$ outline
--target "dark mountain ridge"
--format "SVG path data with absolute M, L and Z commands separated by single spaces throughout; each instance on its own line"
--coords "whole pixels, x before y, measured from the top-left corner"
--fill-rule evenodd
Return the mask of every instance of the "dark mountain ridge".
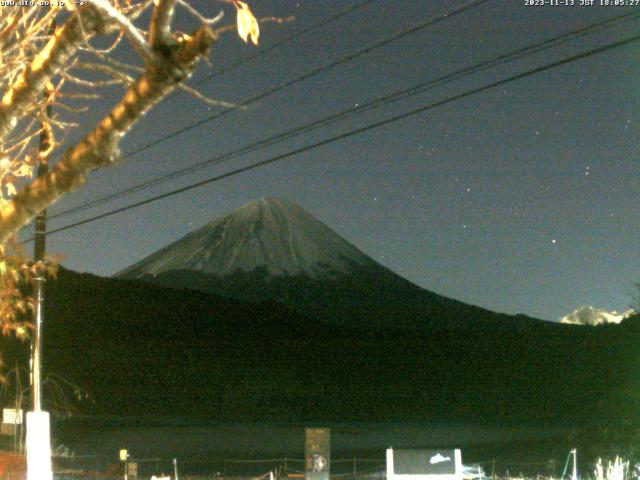
M 373 332 L 320 322 L 274 302 L 242 303 L 201 292 L 166 288 L 137 281 L 104 278 L 62 270 L 58 280 L 48 282 L 45 339 L 45 368 L 89 390 L 96 404 L 80 407 L 92 413 L 142 416 L 166 416 L 215 420 L 347 421 L 432 420 L 601 422 L 633 417 L 638 407 L 637 382 L 640 318 L 630 319 L 617 326 L 595 327 L 537 324 L 533 328 L 496 332 L 480 329 L 403 330 L 383 329 Z

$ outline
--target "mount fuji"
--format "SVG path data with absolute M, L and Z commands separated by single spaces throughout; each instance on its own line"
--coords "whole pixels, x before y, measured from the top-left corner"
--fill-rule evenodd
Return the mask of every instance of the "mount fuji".
M 240 272 L 249 273 L 259 270 L 270 276 L 284 276 L 307 275 L 313 278 L 330 278 L 348 273 L 359 267 L 372 267 L 378 264 L 296 204 L 279 198 L 264 198 L 249 203 L 191 233 L 121 272 L 117 276 L 129 278 L 140 278 L 146 275 L 156 275 L 177 270 L 195 271 L 223 278 Z
M 197 290 L 241 301 L 274 300 L 325 322 L 369 330 L 388 328 L 406 329 L 480 327 L 500 327 L 513 328 L 547 323 L 521 315 L 511 316 L 499 314 L 433 293 L 417 286 L 378 263 L 295 203 L 279 198 L 263 198 L 249 203 L 232 212 L 205 225 L 117 274 L 116 278 L 137 279 L 174 288 Z
M 495 313 L 426 291 L 383 267 L 299 207 L 282 199 L 257 200 L 190 234 L 120 273 L 121 278 L 106 278 L 61 269 L 56 279 L 48 279 L 45 306 L 46 369 L 89 391 L 91 402 L 77 406 L 89 415 L 122 415 L 196 418 L 211 421 L 392 421 L 567 421 L 570 426 L 598 420 L 610 427 L 614 419 L 635 419 L 640 407 L 637 379 L 640 323 L 638 318 L 599 327 L 575 326 Z M 5 337 L 0 344 L 6 364 L 13 364 L 15 357 L 28 358 L 28 344 L 15 345 L 15 354 L 1 344 L 12 339 Z

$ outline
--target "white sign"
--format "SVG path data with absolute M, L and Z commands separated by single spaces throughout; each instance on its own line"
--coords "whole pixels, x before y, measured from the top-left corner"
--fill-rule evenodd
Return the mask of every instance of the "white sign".
M 4 408 L 3 413 L 2 423 L 10 424 L 14 424 L 14 425 L 23 423 L 23 410 Z
M 390 447 L 387 451 L 387 480 L 463 480 L 462 458 L 460 449 L 444 449 L 440 450 L 428 449 L 401 449 L 395 450 Z

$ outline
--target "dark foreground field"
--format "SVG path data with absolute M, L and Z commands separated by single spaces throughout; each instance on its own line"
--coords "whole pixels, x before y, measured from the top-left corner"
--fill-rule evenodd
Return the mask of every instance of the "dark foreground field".
M 161 421 L 77 419 L 57 426 L 55 432 L 58 441 L 64 444 L 78 456 L 76 464 L 116 462 L 119 449 L 127 447 L 133 459 L 140 459 L 145 468 L 168 468 L 173 458 L 177 458 L 184 472 L 229 475 L 259 475 L 272 470 L 294 472 L 303 470 L 305 425 L 278 423 L 221 423 L 213 424 Z M 593 444 L 595 437 L 604 433 L 594 428 L 575 429 L 567 425 L 505 425 L 413 423 L 357 423 L 313 424 L 305 426 L 323 426 L 331 428 L 332 472 L 347 474 L 384 470 L 386 448 L 461 447 L 465 466 L 480 463 L 489 475 L 493 469 L 496 474 L 515 473 L 560 475 L 569 451 L 573 447 L 579 448 L 581 468 L 590 470 L 595 458 L 630 453 L 624 445 L 616 445 L 615 439 L 601 445 Z

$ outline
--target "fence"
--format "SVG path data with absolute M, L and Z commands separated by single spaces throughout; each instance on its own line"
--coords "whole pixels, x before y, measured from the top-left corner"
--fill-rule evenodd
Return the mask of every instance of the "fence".
M 265 475 L 265 472 L 272 472 L 274 480 L 286 480 L 304 477 L 304 459 L 285 456 L 276 458 L 258 459 L 242 459 L 238 458 L 208 459 L 195 457 L 178 463 L 181 480 L 191 477 L 200 479 L 211 478 L 216 480 L 235 479 L 255 479 Z M 53 457 L 53 463 L 56 480 L 79 479 L 123 479 L 125 464 L 112 457 L 106 457 L 102 455 Z M 386 476 L 384 455 L 380 459 L 355 457 L 331 459 L 331 476 L 343 479 Z M 163 473 L 173 477 L 174 466 L 173 459 L 153 458 L 130 458 L 128 462 L 129 479 L 139 478 L 147 479 L 154 475 L 159 476 Z
M 230 458 L 216 459 L 196 457 L 178 461 L 178 467 L 180 480 L 269 480 L 268 474 L 272 472 L 274 480 L 296 480 L 304 478 L 304 458 L 283 456 L 271 458 Z M 507 480 L 522 480 L 526 479 L 547 480 L 567 479 L 569 475 L 566 468 L 562 472 L 564 463 L 553 460 L 542 462 L 502 462 L 495 458 L 465 467 L 465 479 Z M 125 465 L 115 458 L 101 455 L 53 457 L 55 480 L 82 480 L 97 479 L 110 480 L 123 479 Z M 386 480 L 386 466 L 384 453 L 379 458 L 363 457 L 339 458 L 331 459 L 331 477 L 342 480 Z M 173 459 L 163 458 L 130 458 L 128 480 L 140 479 L 147 480 L 153 475 L 170 475 L 172 479 L 174 470 Z M 595 477 L 595 463 L 580 462 L 578 466 L 579 476 L 584 479 Z

